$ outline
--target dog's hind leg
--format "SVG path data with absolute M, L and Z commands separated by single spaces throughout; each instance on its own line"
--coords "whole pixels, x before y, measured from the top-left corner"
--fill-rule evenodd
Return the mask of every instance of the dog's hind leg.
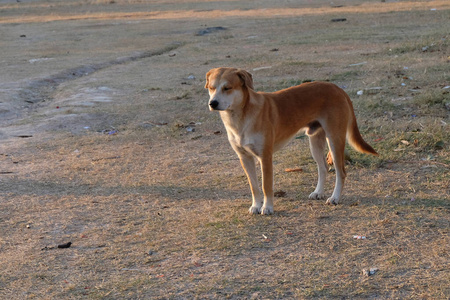
M 308 134 L 310 142 L 310 149 L 313 157 L 317 164 L 318 170 L 318 181 L 317 185 L 315 189 L 309 196 L 310 199 L 316 199 L 314 200 L 324 199 L 324 187 L 326 179 L 327 171 L 325 156 L 326 138 L 323 128 L 317 128 L 313 131 L 309 130 L 306 133 Z
M 331 197 L 327 199 L 326 203 L 329 204 L 337 205 L 340 199 L 341 194 L 343 189 L 344 182 L 346 177 L 345 164 L 345 157 L 344 153 L 345 149 L 345 134 L 344 137 L 334 136 L 333 139 L 327 138 L 328 145 L 330 149 L 332 156 L 333 161 L 336 172 L 336 178 L 335 187 Z

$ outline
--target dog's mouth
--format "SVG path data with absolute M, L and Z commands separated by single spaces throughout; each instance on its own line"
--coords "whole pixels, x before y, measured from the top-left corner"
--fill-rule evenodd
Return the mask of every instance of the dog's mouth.
M 225 111 L 228 109 L 220 108 L 212 108 L 210 105 L 209 110 L 212 111 L 216 111 L 220 112 L 221 111 Z
M 208 106 L 210 111 L 225 111 L 229 109 L 230 108 L 230 104 L 223 103 L 219 103 L 219 101 L 215 100 L 213 100 L 209 102 Z

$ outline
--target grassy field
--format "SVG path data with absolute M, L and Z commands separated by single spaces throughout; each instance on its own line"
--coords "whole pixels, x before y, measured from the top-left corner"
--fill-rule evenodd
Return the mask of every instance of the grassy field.
M 445 1 L 277 1 L 136 0 L 0 1 L 0 170 L 0 299 L 272 299 L 450 299 L 450 174 L 450 46 L 450 4 Z M 361 134 L 381 155 L 375 158 L 349 150 L 348 175 L 341 203 L 333 207 L 308 199 L 318 176 L 306 138 L 302 133 L 274 157 L 276 199 L 274 216 L 247 215 L 252 196 L 238 159 L 229 145 L 219 115 L 208 111 L 204 76 L 209 69 L 221 66 L 240 67 L 252 72 L 256 91 L 273 91 L 312 80 L 328 80 L 342 87 L 352 98 Z M 326 192 L 332 194 L 334 173 L 330 172 Z M 302 172 L 285 172 L 287 168 L 301 168 Z M 368 277 L 363 270 L 378 269 Z M 57 247 L 71 241 L 71 248 Z

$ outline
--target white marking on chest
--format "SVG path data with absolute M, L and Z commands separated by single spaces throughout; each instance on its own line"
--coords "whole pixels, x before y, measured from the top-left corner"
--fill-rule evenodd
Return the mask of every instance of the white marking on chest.
M 242 134 L 242 135 L 230 133 L 229 138 L 230 143 L 234 144 L 237 148 L 239 148 L 256 156 L 261 156 L 262 154 L 263 147 L 264 143 L 264 136 L 261 134 Z

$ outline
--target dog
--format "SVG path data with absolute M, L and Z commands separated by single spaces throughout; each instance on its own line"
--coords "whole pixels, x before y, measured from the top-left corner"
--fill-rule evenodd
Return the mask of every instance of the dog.
M 325 148 L 327 143 L 330 150 L 336 173 L 335 187 L 331 197 L 326 200 L 327 204 L 338 204 L 346 177 L 344 151 L 346 140 L 357 151 L 377 156 L 378 154 L 371 146 L 364 141 L 358 129 L 352 103 L 348 95 L 340 88 L 334 84 L 326 82 L 310 82 L 271 93 L 254 91 L 252 74 L 242 69 L 230 68 L 214 68 L 207 73 L 205 87 L 208 91 L 210 97 L 208 105 L 210 110 L 219 112 L 227 133 L 229 142 L 239 158 L 248 180 L 252 194 L 252 204 L 249 210 L 249 214 L 258 214 L 269 215 L 273 213 L 273 154 L 284 146 L 301 130 L 305 130 L 310 142 L 310 149 L 313 157 L 318 167 L 318 182 L 314 191 L 309 195 L 310 199 L 324 199 L 324 186 L 327 173 L 325 154 Z M 260 162 L 262 175 L 262 195 L 259 186 L 255 163 L 255 158 Z

